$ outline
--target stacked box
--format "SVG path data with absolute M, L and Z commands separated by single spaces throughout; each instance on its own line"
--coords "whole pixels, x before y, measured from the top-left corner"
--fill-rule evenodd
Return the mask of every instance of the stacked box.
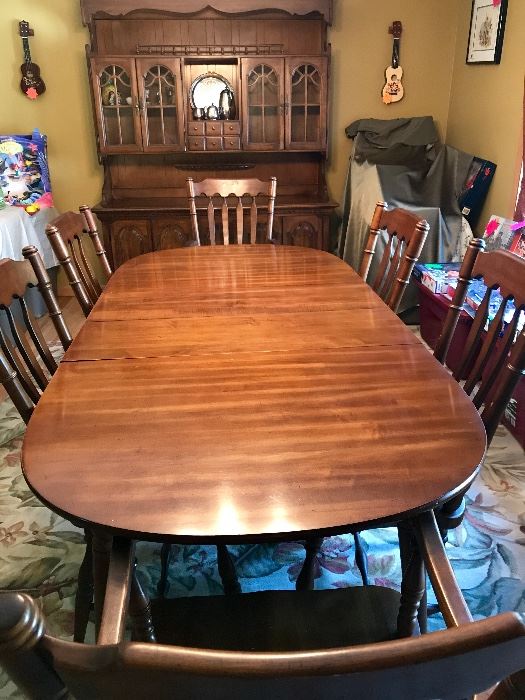
M 417 281 L 434 293 L 445 293 L 450 282 L 457 279 L 460 267 L 460 263 L 417 263 L 414 269 L 413 275 Z

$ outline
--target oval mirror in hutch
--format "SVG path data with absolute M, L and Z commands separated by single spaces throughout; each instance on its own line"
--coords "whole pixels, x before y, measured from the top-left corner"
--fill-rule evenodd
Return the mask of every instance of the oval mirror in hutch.
M 106 246 L 115 266 L 146 250 L 181 245 L 180 236 L 165 232 L 188 231 L 189 209 L 186 192 L 186 178 L 278 178 L 273 237 L 277 242 L 330 249 L 330 216 L 337 204 L 328 197 L 325 177 L 330 51 L 326 33 L 332 17 L 332 0 L 246 0 L 242 3 L 213 0 L 80 0 L 83 20 L 90 30 L 90 44 L 87 49 L 96 124 L 98 153 L 104 169 L 103 199 L 94 209 L 102 224 Z

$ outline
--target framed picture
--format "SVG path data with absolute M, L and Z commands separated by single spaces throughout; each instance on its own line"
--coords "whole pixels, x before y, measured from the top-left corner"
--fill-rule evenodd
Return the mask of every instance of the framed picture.
M 508 0 L 473 0 L 466 63 L 471 64 L 483 63 L 496 64 L 500 63 L 507 10 Z

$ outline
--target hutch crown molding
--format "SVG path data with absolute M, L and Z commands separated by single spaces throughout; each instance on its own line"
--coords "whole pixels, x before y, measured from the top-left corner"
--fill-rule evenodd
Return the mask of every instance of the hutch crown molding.
M 186 187 L 186 178 L 277 178 L 274 238 L 276 242 L 329 249 L 329 219 L 336 204 L 328 197 L 325 176 L 330 48 L 327 42 L 327 27 L 331 20 L 332 0 L 246 0 L 238 1 L 212 0 L 213 5 L 196 0 L 81 0 L 82 17 L 89 28 L 91 42 L 87 49 L 99 157 L 105 169 L 102 201 L 94 209 L 102 223 L 106 246 L 115 268 L 130 258 L 149 251 L 182 246 L 192 238 Z

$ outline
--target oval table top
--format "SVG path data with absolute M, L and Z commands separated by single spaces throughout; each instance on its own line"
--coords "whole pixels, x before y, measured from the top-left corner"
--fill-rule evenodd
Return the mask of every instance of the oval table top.
M 34 411 L 23 444 L 23 470 L 30 487 L 53 509 L 82 525 L 105 528 L 143 539 L 213 541 L 254 540 L 339 532 L 394 522 L 438 505 L 472 481 L 484 456 L 486 442 L 483 425 L 476 409 L 457 383 L 351 268 L 334 256 L 309 249 L 269 245 L 190 248 L 151 253 L 129 261 L 114 274 Z

